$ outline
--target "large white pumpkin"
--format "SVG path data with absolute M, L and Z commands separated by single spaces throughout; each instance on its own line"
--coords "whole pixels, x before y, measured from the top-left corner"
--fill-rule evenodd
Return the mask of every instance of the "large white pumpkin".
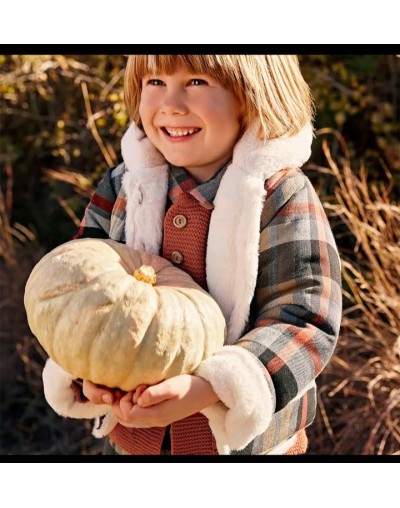
M 44 256 L 34 268 L 26 284 L 24 301 L 30 328 L 50 357 L 65 370 L 74 376 L 111 387 L 131 390 L 141 383 L 152 384 L 176 375 L 193 372 L 202 360 L 210 356 L 223 346 L 226 329 L 225 320 L 219 307 L 212 297 L 192 280 L 190 276 L 161 257 L 131 248 L 111 240 L 79 239 L 61 245 Z M 143 265 L 154 269 L 156 280 L 154 285 L 132 276 Z

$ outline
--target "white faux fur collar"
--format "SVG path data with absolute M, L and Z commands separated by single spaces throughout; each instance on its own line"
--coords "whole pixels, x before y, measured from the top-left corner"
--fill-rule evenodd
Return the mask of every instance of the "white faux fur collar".
M 221 307 L 227 322 L 227 344 L 233 344 L 241 335 L 246 325 L 257 279 L 260 229 L 260 220 L 265 197 L 264 182 L 282 168 L 301 167 L 310 157 L 313 132 L 312 125 L 308 123 L 296 136 L 279 138 L 267 141 L 260 141 L 256 135 L 259 126 L 252 125 L 235 146 L 232 160 L 221 181 L 214 203 L 209 230 L 206 260 L 207 283 L 209 291 Z M 162 155 L 135 124 L 131 124 L 122 139 L 122 155 L 128 170 L 124 177 L 123 184 L 127 199 L 126 239 L 129 246 L 139 250 L 147 250 L 157 254 L 161 253 L 164 217 L 168 187 L 168 164 Z

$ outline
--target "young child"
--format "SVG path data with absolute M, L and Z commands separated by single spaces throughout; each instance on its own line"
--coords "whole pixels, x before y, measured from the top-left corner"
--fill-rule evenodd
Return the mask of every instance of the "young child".
M 295 55 L 132 55 L 128 60 L 125 77 L 125 99 L 132 122 L 122 140 L 122 163 L 106 172 L 87 208 L 76 237 L 111 238 L 134 248 L 159 254 L 187 272 L 218 301 L 227 322 L 227 341 L 222 350 L 200 364 L 194 375 L 182 375 L 124 394 L 83 380 L 83 393 L 75 380 L 49 359 L 43 373 L 45 396 L 52 407 L 62 416 L 96 418 L 110 409 L 119 422 L 111 432 L 100 418 L 94 435 L 106 436 L 106 454 L 303 454 L 307 449 L 306 427 L 312 423 L 316 410 L 316 379 L 332 355 L 338 336 L 341 317 L 341 281 L 339 256 L 326 215 L 312 185 L 300 168 L 311 156 L 313 106 L 310 91 L 301 74 Z

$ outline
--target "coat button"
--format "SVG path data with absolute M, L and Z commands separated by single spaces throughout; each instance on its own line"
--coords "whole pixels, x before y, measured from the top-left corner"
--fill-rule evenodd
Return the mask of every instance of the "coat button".
M 187 218 L 183 215 L 176 215 L 173 219 L 173 223 L 176 228 L 180 229 L 185 227 L 187 223 Z
M 173 251 L 171 255 L 171 259 L 174 264 L 178 264 L 178 265 L 182 263 L 184 258 L 183 259 L 183 255 L 178 251 Z

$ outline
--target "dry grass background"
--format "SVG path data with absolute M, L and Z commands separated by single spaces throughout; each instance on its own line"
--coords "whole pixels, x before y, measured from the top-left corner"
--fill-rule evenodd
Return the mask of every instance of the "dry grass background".
M 329 167 L 316 167 L 324 175 L 332 175 L 336 181 L 334 200 L 324 204 L 341 247 L 343 290 L 345 301 L 340 337 L 335 354 L 318 381 L 319 414 L 311 429 L 311 446 L 309 453 L 380 455 L 397 453 L 400 449 L 400 224 L 400 207 L 392 201 L 393 180 L 390 171 L 384 167 L 387 183 L 369 184 L 365 167 L 361 166 L 358 177 L 352 170 L 345 142 L 339 133 L 323 128 L 318 134 L 332 133 L 340 142 L 344 154 L 340 165 L 332 158 L 327 140 L 322 144 Z
M 369 177 L 365 167 L 351 160 L 346 142 L 339 132 L 331 129 L 319 129 L 318 134 L 326 164 L 307 164 L 305 171 L 315 184 L 324 187 L 321 196 L 340 250 L 342 262 L 344 309 L 340 338 L 333 357 L 318 380 L 318 414 L 309 430 L 309 455 L 348 454 L 378 455 L 398 453 L 400 449 L 400 211 L 393 170 L 380 160 L 382 179 Z M 44 401 L 41 374 L 46 356 L 27 325 L 23 303 L 24 286 L 32 268 L 46 252 L 34 228 L 13 220 L 15 177 L 12 165 L 6 162 L 0 183 L 0 398 L 1 409 L 0 430 L 0 454 L 25 455 L 47 454 L 51 455 L 100 454 L 102 443 L 92 437 L 90 422 L 59 418 Z M 44 178 L 49 182 L 61 182 L 69 187 L 76 198 L 86 203 L 94 188 L 94 183 L 86 173 L 61 169 L 45 171 Z M 97 143 L 99 153 L 110 166 L 116 157 L 111 145 L 104 141 L 96 126 L 95 118 L 110 114 L 106 106 L 102 112 L 93 113 L 85 84 L 79 82 L 87 115 L 86 129 Z M 58 204 L 75 227 L 80 221 L 70 202 L 61 195 L 55 195 Z M 121 75 L 117 73 L 114 82 L 100 84 L 110 92 Z M 64 74 L 71 71 L 60 64 Z M 86 81 L 96 80 L 87 74 Z

